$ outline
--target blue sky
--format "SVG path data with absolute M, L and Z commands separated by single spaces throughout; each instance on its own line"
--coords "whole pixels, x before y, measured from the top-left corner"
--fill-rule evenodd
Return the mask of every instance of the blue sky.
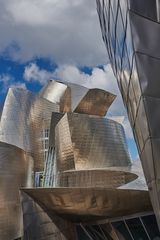
M 1 33 L 0 44 L 0 102 L 3 102 L 8 87 L 15 86 L 25 88 L 35 92 L 39 91 L 49 78 L 54 78 L 72 82 L 86 86 L 90 88 L 96 87 L 111 91 L 117 95 L 115 102 L 109 111 L 108 116 L 126 116 L 123 122 L 132 159 L 136 159 L 138 155 L 132 133 L 128 122 L 127 117 L 117 85 L 108 59 L 106 50 L 102 41 L 95 1 L 91 0 L 86 1 L 84 0 L 45 0 L 41 1 L 37 0 L 6 0 L 2 2 L 0 12 L 0 29 Z

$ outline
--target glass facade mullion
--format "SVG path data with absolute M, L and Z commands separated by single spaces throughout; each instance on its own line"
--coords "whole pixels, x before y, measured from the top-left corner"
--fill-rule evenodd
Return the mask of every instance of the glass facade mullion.
M 106 237 L 104 232 L 100 225 L 98 225 L 101 233 L 102 233 L 103 237 L 104 240 L 108 240 L 108 238 Z
M 126 229 L 127 229 L 130 236 L 132 240 L 137 240 L 135 239 L 134 238 L 125 220 L 124 219 L 124 223 L 126 227 Z
M 145 216 L 141 217 L 141 219 L 149 235 L 152 240 L 160 240 L 160 232 L 159 232 L 155 216 L 153 215 L 149 215 L 151 216 Z
M 146 236 L 147 235 L 149 240 L 152 240 L 149 235 L 145 226 L 140 216 L 139 218 L 141 223 L 143 227 L 145 232 L 146 232 Z
M 111 225 L 114 230 L 115 230 L 117 237 L 119 237 L 121 240 L 121 238 L 124 239 L 122 238 L 129 240 L 134 240 L 132 237 L 132 236 L 128 230 L 128 226 L 127 228 L 124 221 L 119 221 L 117 222 L 112 222 Z
M 126 220 L 125 221 L 132 235 L 135 240 L 139 239 L 144 240 L 149 240 L 148 236 L 145 231 L 142 224 L 141 223 L 140 219 L 138 218 L 135 218 Z

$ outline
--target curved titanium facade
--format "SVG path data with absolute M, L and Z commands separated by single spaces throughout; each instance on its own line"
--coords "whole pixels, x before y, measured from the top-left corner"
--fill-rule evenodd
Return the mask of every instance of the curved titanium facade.
M 51 103 L 45 99 L 41 98 L 26 90 L 15 88 L 11 88 L 8 92 L 3 107 L 0 122 L 0 165 L 1 163 L 0 171 L 2 187 L 1 190 L 1 197 L 0 201 L 2 205 L 1 211 L 0 232 L 0 238 L 7 240 L 19 238 L 23 235 L 23 222 L 19 190 L 22 187 L 34 187 L 34 176 L 37 171 L 44 171 L 44 152 L 41 138 L 42 132 L 45 128 L 49 128 L 52 111 L 59 110 L 59 106 Z
M 111 120 L 104 118 L 91 117 L 88 115 L 82 114 L 68 113 L 62 118 L 56 126 L 55 131 L 56 144 L 55 148 L 57 161 L 57 170 L 60 171 L 72 170 L 73 169 L 78 170 L 96 168 L 104 168 L 116 166 L 116 167 L 121 166 L 125 167 L 131 165 L 130 158 L 128 152 L 127 145 L 122 125 Z
M 160 163 L 159 159 L 160 155 L 160 133 L 159 129 L 160 115 L 159 111 L 160 103 L 160 90 L 159 86 L 160 66 L 160 49 L 159 45 L 160 35 L 160 12 L 159 1 L 143 0 L 97 0 L 97 8 L 102 32 L 102 36 L 107 49 L 114 73 L 117 79 L 122 96 L 127 109 L 130 121 L 138 147 L 140 157 L 143 167 L 149 190 L 153 206 L 157 219 L 160 228 Z
M 16 239 L 21 237 L 25 240 L 33 239 L 36 240 L 51 240 L 55 239 L 59 240 L 76 239 L 75 226 L 75 222 L 101 219 L 117 217 L 124 215 L 136 214 L 142 211 L 152 211 L 152 209 L 147 190 L 131 189 L 120 189 L 127 184 L 136 182 L 137 174 L 132 171 L 130 157 L 127 148 L 123 127 L 115 121 L 103 118 L 115 97 L 113 94 L 99 89 L 89 89 L 70 83 L 62 83 L 58 81 L 49 81 L 46 87 L 44 87 L 40 93 L 34 94 L 26 90 L 15 88 L 9 90 L 3 106 L 0 122 L 0 177 L 2 185 L 0 197 L 1 210 L 0 223 L 0 238 L 4 240 Z
M 116 96 L 115 95 L 103 90 L 99 89 L 87 89 L 86 87 L 80 86 L 79 85 L 67 82 L 54 81 L 50 80 L 46 86 L 41 90 L 40 95 L 42 97 L 53 103 L 57 103 L 60 107 L 60 112 L 74 112 L 87 114 L 92 115 L 105 116 L 108 110 L 108 109 L 114 100 Z
M 118 167 L 126 171 L 130 169 L 131 164 L 124 132 L 122 125 L 112 120 L 104 118 L 84 114 L 70 113 L 63 114 L 61 113 L 53 113 L 52 116 L 50 132 L 50 147 L 45 174 L 45 186 L 62 186 L 61 183 L 68 185 L 68 180 L 64 176 L 67 171 L 74 171 L 77 186 L 83 183 L 78 183 L 82 177 L 84 186 L 85 184 L 85 179 L 90 176 L 93 180 L 92 186 L 96 185 L 99 178 L 100 172 L 98 174 L 98 169 L 106 170 L 114 166 L 118 172 Z M 118 177 L 115 176 L 115 180 L 118 184 Z M 105 173 L 103 176 L 105 182 Z M 50 170 L 54 167 L 54 171 Z M 97 171 L 97 175 L 93 170 Z M 106 175 L 110 173 L 106 171 Z M 66 183 L 64 183 L 64 179 L 66 179 Z
M 17 239 L 23 235 L 23 222 L 21 204 L 19 191 L 20 187 L 31 187 L 32 185 L 31 181 L 32 177 L 32 171 L 33 161 L 32 157 L 23 150 L 15 146 L 0 142 L 0 184 L 1 188 L 0 195 L 0 238 L 6 240 L 13 239 Z
M 55 234 L 61 239 L 62 235 L 61 233 L 65 232 L 65 223 L 63 228 L 63 220 L 54 215 L 54 223 L 51 215 L 36 205 L 33 199 L 22 193 L 21 202 L 19 191 L 21 187 L 25 188 L 37 186 L 41 183 L 47 154 L 53 160 L 57 154 L 57 166 L 49 166 L 51 177 L 56 170 L 58 174 L 60 169 L 73 169 L 86 167 L 80 162 L 83 157 L 83 163 L 86 161 L 85 165 L 90 167 L 91 158 L 85 157 L 87 150 L 82 154 L 83 149 L 82 142 L 83 138 L 90 132 L 86 132 L 89 127 L 95 128 L 96 124 L 102 121 L 102 125 L 98 124 L 100 128 L 95 135 L 93 129 L 89 136 L 89 141 L 95 139 L 94 145 L 100 142 L 100 136 L 105 140 L 102 133 L 103 125 L 107 125 L 98 117 L 89 118 L 86 114 L 104 116 L 116 96 L 108 92 L 98 89 L 90 89 L 69 83 L 62 83 L 58 81 L 49 81 L 46 87 L 44 87 L 40 93 L 34 94 L 26 90 L 18 88 L 11 88 L 8 92 L 1 112 L 0 125 L 0 164 L 1 186 L 0 202 L 1 206 L 0 229 L 0 238 L 5 240 L 16 239 L 22 237 L 24 232 L 24 239 L 49 239 L 47 236 L 50 231 Z M 128 153 L 121 142 L 124 153 L 124 159 L 120 161 L 120 165 L 130 164 Z M 116 158 L 113 164 L 109 163 L 112 156 L 110 156 L 110 160 L 106 161 L 103 157 L 99 166 L 93 158 L 92 165 L 105 167 L 105 160 L 108 166 L 116 164 Z M 76 147 L 72 149 L 72 142 L 69 146 L 73 151 L 68 152 L 64 149 L 67 145 L 62 144 L 63 140 L 67 142 L 73 141 Z M 76 125 L 84 121 L 86 127 L 76 130 Z M 117 125 L 114 131 L 118 134 L 124 134 L 122 129 Z M 87 141 L 86 145 L 92 156 L 94 149 Z M 124 173 L 124 176 L 130 176 L 129 179 L 135 179 L 136 175 Z M 82 153 L 77 157 L 68 159 L 68 157 L 78 153 L 78 151 Z M 74 227 L 70 226 L 70 234 L 75 236 Z M 67 230 L 63 237 L 65 239 L 69 238 L 69 231 Z M 44 228 L 40 228 L 46 221 L 48 222 Z M 59 127 L 60 123 L 64 123 L 64 126 Z M 63 129 L 65 134 L 59 134 Z M 62 161 L 62 151 L 65 157 Z M 70 141 L 71 131 L 73 139 Z M 76 114 L 70 113 L 74 111 L 79 113 Z M 96 156 L 99 159 L 98 152 L 98 148 Z M 71 224 L 66 221 L 68 227 Z M 124 183 L 129 178 L 125 178 Z M 77 132 L 79 135 L 79 141 L 78 139 Z M 101 109 L 97 108 L 101 105 Z M 103 155 L 101 151 L 101 158 Z
M 94 169 L 80 170 L 76 170 L 78 171 L 73 170 L 61 172 L 58 173 L 58 178 L 59 182 L 57 184 L 58 186 L 63 187 L 90 187 L 97 187 L 116 188 L 122 186 L 136 179 L 137 179 L 137 175 L 133 173 L 113 170 L 100 169 L 92 168 Z

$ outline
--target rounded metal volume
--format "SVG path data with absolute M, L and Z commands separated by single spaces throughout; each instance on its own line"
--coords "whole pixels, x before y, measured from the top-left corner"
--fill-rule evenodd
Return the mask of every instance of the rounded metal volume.
M 57 187 L 88 187 L 97 187 L 116 188 L 126 184 L 134 180 L 138 177 L 136 174 L 130 172 L 116 171 L 111 170 L 107 169 L 89 169 L 87 170 L 77 170 L 67 171 L 61 172 L 58 174 Z
M 67 113 L 61 118 L 55 128 L 55 135 L 56 143 L 55 141 L 56 161 L 57 171 L 64 171 L 73 169 L 78 170 L 96 168 L 104 168 L 116 166 L 126 167 L 131 165 L 130 158 L 124 133 L 123 127 L 118 123 L 114 121 L 105 118 L 95 117 L 84 114 L 71 113 Z
M 32 187 L 32 182 L 33 162 L 33 158 L 23 150 L 15 146 L 0 142 L 0 189 L 1 187 L 0 196 L 0 239 L 4 239 L 7 240 L 20 238 L 23 234 L 23 224 L 21 204 L 19 192 L 20 187 Z

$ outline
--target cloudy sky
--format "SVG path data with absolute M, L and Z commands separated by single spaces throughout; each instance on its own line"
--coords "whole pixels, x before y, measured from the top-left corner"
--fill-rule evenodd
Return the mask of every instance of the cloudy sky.
M 126 116 L 123 123 L 126 133 L 129 146 L 129 150 L 133 159 L 137 158 L 137 153 L 131 129 L 128 122 L 127 117 L 117 85 L 116 81 L 113 75 L 105 47 L 102 40 L 95 0 L 20 0 L 0 0 L 0 30 L 1 34 L 0 41 L 0 101 L 3 102 L 8 87 L 15 86 L 26 88 L 32 91 L 37 92 L 50 78 L 68 81 L 89 87 L 89 88 L 96 87 L 110 91 L 116 94 L 117 98 L 110 110 L 108 114 L 110 117 L 115 116 Z

